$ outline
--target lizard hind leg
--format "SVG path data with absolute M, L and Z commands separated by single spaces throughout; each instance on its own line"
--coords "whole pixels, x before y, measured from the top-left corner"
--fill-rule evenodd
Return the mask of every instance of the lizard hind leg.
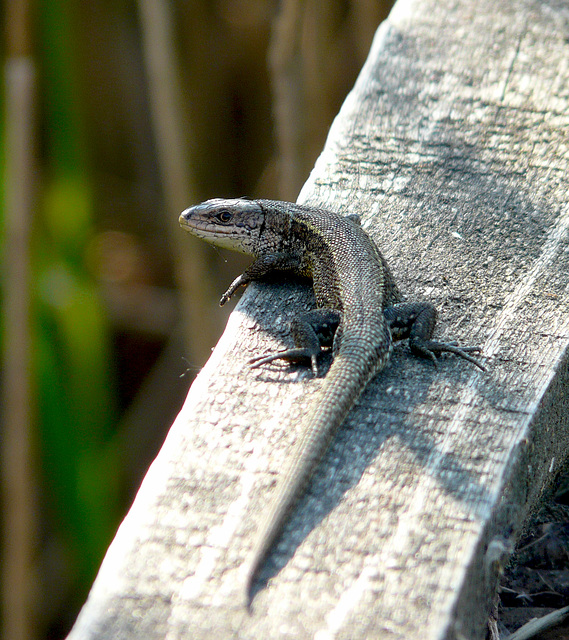
M 397 340 L 408 338 L 411 351 L 418 356 L 431 360 L 436 367 L 437 362 L 436 357 L 445 352 L 452 353 L 468 361 L 485 372 L 486 368 L 479 360 L 468 354 L 480 352 L 481 348 L 474 346 L 458 346 L 456 342 L 440 342 L 431 338 L 436 322 L 436 310 L 430 303 L 422 302 L 416 303 L 400 303 L 384 309 L 384 315 L 389 325 L 393 338 Z
M 318 377 L 318 358 L 323 352 L 323 347 L 331 347 L 334 340 L 334 335 L 340 323 L 341 313 L 332 309 L 315 309 L 291 321 L 291 333 L 296 347 L 286 350 L 252 358 L 249 362 L 254 369 L 278 359 L 282 359 L 292 362 L 310 361 L 313 374 Z

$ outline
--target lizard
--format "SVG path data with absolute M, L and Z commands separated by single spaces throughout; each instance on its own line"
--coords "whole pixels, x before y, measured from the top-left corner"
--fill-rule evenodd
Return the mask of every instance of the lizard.
M 231 284 L 220 300 L 220 305 L 225 304 L 239 288 L 274 271 L 289 271 L 312 279 L 317 308 L 290 322 L 295 348 L 253 358 L 250 362 L 252 367 L 259 367 L 278 359 L 308 362 L 315 376 L 319 376 L 319 359 L 324 352 L 331 350 L 333 359 L 316 399 L 303 419 L 300 436 L 274 491 L 274 495 L 257 531 L 255 541 L 244 566 L 244 604 L 250 610 L 254 583 L 272 547 L 280 537 L 284 525 L 340 425 L 369 382 L 386 365 L 394 341 L 408 339 L 411 352 L 436 364 L 436 357 L 445 351 L 455 354 L 484 370 L 485 366 L 469 354 L 480 351 L 479 347 L 462 347 L 431 339 L 438 314 L 430 302 L 405 302 L 381 253 L 373 240 L 364 230 L 357 215 L 343 216 L 327 209 L 281 201 L 215 198 L 188 208 L 180 214 L 179 222 L 186 231 L 213 244 L 253 256 L 254 260 Z

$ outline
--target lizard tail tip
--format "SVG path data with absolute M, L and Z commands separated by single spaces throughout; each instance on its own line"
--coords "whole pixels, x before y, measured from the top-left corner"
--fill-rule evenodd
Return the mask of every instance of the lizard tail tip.
M 253 587 L 254 573 L 250 566 L 244 576 L 242 586 L 242 591 L 241 600 L 242 606 L 249 615 L 252 615 Z
M 252 598 L 251 587 L 248 581 L 244 586 L 242 597 L 242 607 L 249 616 L 251 616 L 253 612 L 252 607 Z

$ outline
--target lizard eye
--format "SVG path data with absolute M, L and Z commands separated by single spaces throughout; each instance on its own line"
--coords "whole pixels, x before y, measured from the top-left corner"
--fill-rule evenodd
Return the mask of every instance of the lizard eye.
M 231 221 L 233 215 L 230 211 L 226 210 L 222 210 L 215 214 L 215 218 L 220 222 L 225 224 Z

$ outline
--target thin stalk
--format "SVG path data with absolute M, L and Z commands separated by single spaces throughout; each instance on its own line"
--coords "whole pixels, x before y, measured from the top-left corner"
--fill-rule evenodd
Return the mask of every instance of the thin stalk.
M 30 233 L 34 192 L 35 102 L 36 77 L 34 63 L 29 52 L 29 4 L 23 0 L 7 3 L 7 18 L 8 32 L 5 71 L 5 169 L 4 177 L 5 219 L 4 342 L 2 354 L 3 386 L 3 428 L 1 466 L 3 494 L 2 573 L 2 603 L 3 639 L 8 640 L 30 640 L 34 634 L 32 608 L 32 567 L 36 526 L 34 510 L 34 485 L 31 460 L 31 426 L 33 415 L 31 373 L 30 282 Z
M 152 117 L 166 207 L 167 225 L 174 253 L 175 273 L 181 293 L 181 305 L 187 332 L 187 347 L 190 360 L 194 363 L 203 363 L 210 354 L 209 348 L 216 338 L 216 323 L 204 319 L 211 315 L 210 303 L 213 289 L 212 280 L 207 271 L 204 244 L 186 236 L 179 227 L 178 218 L 180 212 L 196 201 L 191 172 L 191 162 L 184 144 L 187 125 L 183 121 L 180 108 L 181 96 L 178 80 L 178 67 L 172 44 L 174 38 L 168 2 L 163 0 L 139 0 L 139 11 Z

